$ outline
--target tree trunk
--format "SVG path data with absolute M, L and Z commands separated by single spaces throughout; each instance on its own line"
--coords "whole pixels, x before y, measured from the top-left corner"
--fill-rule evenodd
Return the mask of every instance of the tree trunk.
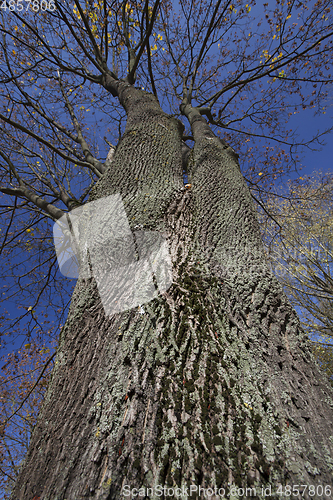
M 52 378 L 12 500 L 64 500 L 133 498 L 139 493 L 141 498 L 175 498 L 183 487 L 182 498 L 199 498 L 199 487 L 213 490 L 212 499 L 224 497 L 236 499 L 246 496 L 239 488 L 252 488 L 251 498 L 265 498 L 269 487 L 283 499 L 286 485 L 308 485 L 304 494 L 294 494 L 293 498 L 332 498 L 326 486 L 332 483 L 333 460 L 332 389 L 314 362 L 308 342 L 279 284 L 267 267 L 251 195 L 241 174 L 235 153 L 214 136 L 203 118 L 190 108 L 184 111 L 191 123 L 195 144 L 188 161 L 191 189 L 183 188 L 181 124 L 163 112 L 151 95 L 123 84 L 118 95 L 128 114 L 126 130 L 103 177 L 96 185 L 90 201 L 120 192 L 132 229 L 155 230 L 167 235 L 173 266 L 173 284 L 168 290 L 144 306 L 144 312 L 134 309 L 106 317 L 94 279 L 79 279 L 74 292 L 67 322 L 62 331 Z

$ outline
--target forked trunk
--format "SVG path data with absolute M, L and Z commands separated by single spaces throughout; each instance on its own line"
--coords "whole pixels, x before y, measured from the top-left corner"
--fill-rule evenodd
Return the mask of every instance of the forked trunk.
M 251 197 L 240 171 L 236 155 L 213 135 L 202 118 L 190 110 L 186 113 L 192 125 L 195 142 L 188 164 L 191 188 L 184 188 L 182 179 L 181 126 L 176 120 L 166 115 L 149 94 L 127 87 L 120 97 L 128 114 L 126 131 L 103 178 L 97 183 L 90 201 L 120 192 L 132 229 L 158 231 L 167 235 L 173 267 L 173 282 L 170 288 L 142 307 L 106 317 L 94 279 L 79 279 L 73 297 L 68 319 L 62 331 L 56 364 L 46 398 L 12 497 L 16 500 L 65 500 L 138 498 L 197 498 L 206 494 L 212 498 L 223 497 L 237 499 L 246 495 L 259 499 L 268 497 L 269 487 L 280 498 L 288 497 L 288 485 L 305 485 L 292 498 L 332 498 L 328 486 L 332 483 L 333 461 L 332 390 L 313 360 L 308 342 L 279 284 L 267 267 Z

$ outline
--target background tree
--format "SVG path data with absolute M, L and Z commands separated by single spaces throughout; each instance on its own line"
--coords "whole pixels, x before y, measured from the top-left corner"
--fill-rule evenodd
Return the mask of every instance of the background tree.
M 3 424 L 0 429 L 0 488 L 4 495 L 9 495 L 11 486 L 17 477 L 19 470 L 19 465 L 27 451 L 31 433 L 36 422 L 40 405 L 43 399 L 49 376 L 51 362 L 45 362 L 49 356 L 50 349 L 32 344 L 26 344 L 24 348 L 8 354 L 5 358 L 5 363 L 2 367 L 0 409 Z
M 145 306 L 144 315 L 132 310 L 106 317 L 94 279 L 78 278 L 67 321 L 62 329 L 52 378 L 25 462 L 13 493 L 17 499 L 32 496 L 71 498 L 119 498 L 122 486 L 197 484 L 203 486 L 276 484 L 281 483 L 328 484 L 331 476 L 331 390 L 312 360 L 309 345 L 281 288 L 266 264 L 253 202 L 240 170 L 235 150 L 242 155 L 246 177 L 255 190 L 260 179 L 259 203 L 264 201 L 270 181 L 296 160 L 297 142 L 284 123 L 300 107 L 324 111 L 330 75 L 332 32 L 329 2 L 264 4 L 263 22 L 252 16 L 255 2 L 181 2 L 179 12 L 168 2 L 49 2 L 46 11 L 32 3 L 24 13 L 6 6 L 1 22 L 2 80 L 1 191 L 13 214 L 2 248 L 10 248 L 9 232 L 15 220 L 21 223 L 21 234 L 27 235 L 26 219 L 13 216 L 27 209 L 36 215 L 35 225 L 43 227 L 43 221 L 54 221 L 82 204 L 120 192 L 131 227 L 167 233 L 174 272 L 172 287 Z M 47 277 L 56 279 L 54 251 L 48 246 L 38 269 L 48 270 L 29 290 L 31 297 L 38 297 Z M 110 163 L 103 138 L 117 145 Z M 187 169 L 192 189 L 183 188 L 183 164 Z M 41 244 L 51 236 L 46 222 Z M 195 143 L 191 150 L 182 140 L 190 137 Z M 269 141 L 273 137 L 282 147 L 273 149 Z
M 333 183 L 332 174 L 319 174 L 306 178 L 299 178 L 289 184 L 282 197 L 276 194 L 266 206 L 271 216 L 264 213 L 262 223 L 265 230 L 265 240 L 268 246 L 269 255 L 273 268 L 279 277 L 287 292 L 293 305 L 300 313 L 300 317 L 303 328 L 315 343 L 315 353 L 331 377 L 333 366 L 333 327 L 332 304 L 333 285 L 332 276 L 332 250 L 333 246 L 332 233 L 332 219 Z

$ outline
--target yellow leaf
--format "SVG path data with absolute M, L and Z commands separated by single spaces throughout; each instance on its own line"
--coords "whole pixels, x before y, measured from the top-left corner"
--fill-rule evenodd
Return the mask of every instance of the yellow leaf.
M 261 172 L 258 174 L 259 176 L 263 175 L 263 172 Z

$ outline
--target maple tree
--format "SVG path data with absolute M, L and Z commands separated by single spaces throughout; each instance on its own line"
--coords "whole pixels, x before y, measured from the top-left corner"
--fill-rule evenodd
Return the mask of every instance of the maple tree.
M 220 486 L 227 481 L 238 486 L 301 479 L 310 484 L 315 467 L 322 469 L 321 484 L 328 476 L 326 447 L 310 458 L 306 440 L 302 450 L 295 447 L 295 429 L 305 429 L 317 447 L 310 425 L 325 438 L 329 428 L 318 415 L 329 415 L 318 395 L 329 390 L 314 364 L 303 365 L 310 352 L 296 319 L 278 284 L 266 266 L 253 203 L 245 179 L 259 205 L 264 206 L 271 183 L 295 164 L 300 143 L 286 124 L 292 115 L 308 108 L 324 114 L 331 76 L 332 26 L 329 1 L 306 2 L 281 1 L 258 8 L 255 2 L 180 2 L 178 9 L 170 2 L 69 1 L 24 4 L 23 12 L 11 2 L 1 2 L 1 30 L 0 191 L 3 195 L 3 214 L 10 214 L 2 242 L 3 253 L 22 248 L 29 259 L 34 250 L 37 261 L 28 274 L 17 264 L 13 273 L 18 298 L 24 288 L 29 320 L 28 336 L 57 335 L 62 319 L 49 333 L 47 323 L 38 321 L 36 310 L 46 293 L 57 311 L 69 292 L 56 267 L 56 257 L 50 239 L 50 224 L 88 203 L 120 192 L 131 227 L 167 233 L 174 270 L 173 286 L 148 305 L 141 316 L 132 309 L 107 319 L 93 279 L 80 278 L 75 287 L 68 318 L 60 334 L 59 347 L 51 381 L 14 494 L 19 498 L 60 494 L 72 499 L 89 494 L 91 498 L 118 497 L 123 479 L 134 485 L 193 483 Z M 307 374 L 306 402 L 289 399 L 295 371 Z M 247 383 L 242 359 L 252 366 L 253 378 Z M 48 459 L 42 463 L 36 454 L 39 448 L 47 446 Z M 262 360 L 257 359 L 258 338 L 267 338 L 261 342 Z M 266 409 L 274 406 L 274 430 Z M 183 167 L 188 175 L 189 189 L 183 188 Z M 320 142 L 321 134 L 316 134 L 308 146 Z M 272 381 L 269 395 L 264 390 L 267 379 Z M 110 396 L 113 415 L 107 417 Z M 279 438 L 287 452 L 279 452 Z M 270 364 L 280 372 L 270 375 Z M 33 277 L 23 288 L 24 276 Z M 268 351 L 273 362 L 265 362 Z M 313 462 L 305 467 L 305 456 Z M 80 480 L 82 470 L 88 484 Z M 278 394 L 285 388 L 283 402 Z M 241 157 L 242 177 L 237 157 Z M 109 394 L 108 379 L 113 387 Z

